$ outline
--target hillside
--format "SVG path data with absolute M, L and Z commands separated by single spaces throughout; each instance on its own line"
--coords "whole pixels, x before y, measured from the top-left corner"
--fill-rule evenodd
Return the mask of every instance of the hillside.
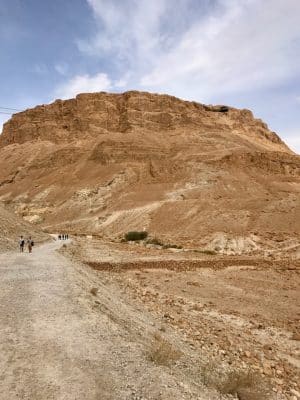
M 0 140 L 0 201 L 7 203 L 21 216 L 51 231 L 65 230 L 75 233 L 92 233 L 112 237 L 118 236 L 129 230 L 144 229 L 161 239 L 192 246 L 197 242 L 224 253 L 254 250 L 260 247 L 261 240 L 268 241 L 298 240 L 300 232 L 300 157 L 294 154 L 261 120 L 255 119 L 250 111 L 223 106 L 208 106 L 167 96 L 138 92 L 128 92 L 123 94 L 96 93 L 79 95 L 74 99 L 64 101 L 60 100 L 16 114 L 5 124 Z
M 15 249 L 17 252 L 18 248 L 18 244 L 19 236 L 22 235 L 26 238 L 31 235 L 35 242 L 40 242 L 49 239 L 48 235 L 43 233 L 37 228 L 19 218 L 13 214 L 7 211 L 0 205 L 0 228 L 1 226 L 0 235 L 0 251 L 5 251 Z

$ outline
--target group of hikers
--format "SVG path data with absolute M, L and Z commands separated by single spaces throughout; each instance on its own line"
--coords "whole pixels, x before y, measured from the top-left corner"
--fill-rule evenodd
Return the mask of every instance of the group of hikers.
M 30 236 L 26 239 L 22 236 L 20 236 L 19 243 L 20 252 L 22 252 L 23 253 L 26 246 L 27 246 L 28 252 L 31 253 L 32 253 L 32 249 L 34 245 L 34 242 Z M 67 240 L 69 239 L 69 235 L 67 234 L 59 234 L 58 237 L 59 240 Z
M 20 236 L 19 242 L 20 252 L 24 252 L 25 245 L 27 245 L 28 251 L 30 253 L 32 253 L 32 249 L 34 245 L 34 241 L 32 239 L 30 235 L 26 240 L 23 236 Z
M 59 234 L 58 237 L 59 240 L 68 240 L 69 236 L 68 234 Z

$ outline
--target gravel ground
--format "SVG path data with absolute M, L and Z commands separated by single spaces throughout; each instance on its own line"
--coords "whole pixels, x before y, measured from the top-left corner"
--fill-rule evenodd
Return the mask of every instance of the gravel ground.
M 75 259 L 81 260 L 96 269 L 98 281 L 103 283 L 110 292 L 117 292 L 123 298 L 122 302 L 151 315 L 159 321 L 174 338 L 174 331 L 182 341 L 190 346 L 193 350 L 189 355 L 190 359 L 200 354 L 196 363 L 203 369 L 221 370 L 221 374 L 226 377 L 227 371 L 252 370 L 269 385 L 275 397 L 294 400 L 300 399 L 299 376 L 300 367 L 299 360 L 299 314 L 300 307 L 299 298 L 299 262 L 293 259 L 271 260 L 252 257 L 245 258 L 216 257 L 182 260 L 182 253 L 174 253 L 155 251 L 137 246 L 130 246 L 92 240 L 79 239 L 65 252 Z M 189 374 L 197 379 L 197 370 L 189 367 Z M 256 395 L 254 400 L 271 398 Z M 214 386 L 219 384 L 215 378 Z
M 205 388 L 192 372 L 197 360 L 190 347 L 170 330 L 159 334 L 159 322 L 143 309 L 138 309 L 124 302 L 118 291 L 104 285 L 96 272 L 70 261 L 56 250 L 62 245 L 54 241 L 35 248 L 33 254 L 6 253 L 0 255 L 0 352 L 0 399 L 6 400 L 25 399 L 32 400 L 49 399 L 62 400 L 149 399 L 219 399 L 224 398 L 215 391 Z M 167 345 L 168 353 L 165 360 L 156 360 L 154 347 L 155 340 Z M 172 358 L 169 353 L 183 355 Z

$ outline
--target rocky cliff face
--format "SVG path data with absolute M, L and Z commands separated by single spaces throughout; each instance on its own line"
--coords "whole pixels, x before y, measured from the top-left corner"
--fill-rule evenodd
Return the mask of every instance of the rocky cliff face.
M 74 99 L 64 101 L 58 100 L 49 105 L 38 106 L 32 109 L 16 114 L 4 126 L 3 133 L 0 139 L 0 146 L 16 143 L 24 143 L 28 141 L 45 140 L 55 143 L 71 142 L 80 139 L 98 139 L 111 133 L 138 133 L 142 131 L 146 133 L 166 132 L 166 136 L 181 129 L 187 136 L 194 131 L 199 135 L 215 131 L 233 133 L 243 135 L 250 141 L 255 141 L 259 144 L 270 145 L 277 150 L 289 151 L 286 146 L 275 133 L 269 131 L 267 125 L 260 120 L 255 119 L 250 111 L 231 108 L 224 106 L 208 106 L 192 102 L 185 101 L 166 95 L 158 95 L 140 92 L 127 92 L 123 94 L 96 93 L 79 95 Z
M 68 101 L 57 100 L 53 104 L 42 106 L 16 114 L 5 125 L 0 140 L 0 200 L 26 219 L 39 224 L 51 231 L 64 230 L 114 236 L 132 229 L 147 229 L 155 235 L 186 243 L 203 241 L 224 249 L 229 246 L 226 238 L 241 238 L 255 247 L 251 235 L 300 235 L 300 157 L 292 153 L 276 134 L 269 131 L 266 124 L 254 118 L 250 111 L 221 106 L 208 106 L 181 100 L 170 96 L 136 92 L 128 92 L 123 94 L 98 93 L 80 95 Z M 225 235 L 221 241 L 219 234 Z

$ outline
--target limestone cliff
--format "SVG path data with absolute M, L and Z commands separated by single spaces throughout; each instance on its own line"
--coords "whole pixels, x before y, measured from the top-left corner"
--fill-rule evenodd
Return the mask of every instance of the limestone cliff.
M 208 106 L 193 102 L 184 101 L 171 96 L 132 91 L 121 94 L 98 93 L 88 94 L 80 94 L 74 99 L 64 101 L 58 100 L 51 104 L 39 106 L 14 115 L 4 126 L 3 133 L 0 139 L 0 146 L 16 143 L 39 140 L 47 140 L 55 143 L 70 142 L 80 139 L 85 139 L 89 138 L 98 139 L 103 135 L 111 133 L 151 132 L 153 136 L 157 132 L 165 132 L 170 135 L 175 131 L 180 131 L 188 136 L 196 131 L 199 136 L 211 132 L 235 133 L 243 136 L 251 142 L 278 150 L 289 151 L 285 145 L 275 133 L 269 131 L 267 125 L 260 120 L 254 118 L 250 110 L 240 110 L 224 106 Z

